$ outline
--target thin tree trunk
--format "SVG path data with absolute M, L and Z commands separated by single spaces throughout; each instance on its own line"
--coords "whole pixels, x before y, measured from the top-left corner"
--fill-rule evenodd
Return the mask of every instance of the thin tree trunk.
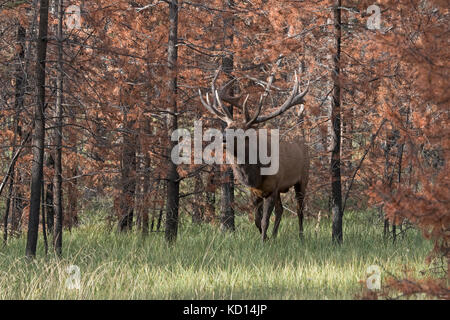
M 222 176 L 223 180 L 222 186 L 221 209 L 221 214 L 220 219 L 221 225 L 221 229 L 225 231 L 235 231 L 235 216 L 233 202 L 234 204 L 234 177 L 233 172 L 230 166 L 226 166 Z M 233 17 L 225 17 L 223 20 L 224 28 L 223 26 L 224 34 L 223 44 L 224 50 L 233 43 Z M 229 55 L 222 58 L 223 71 L 231 78 L 234 67 L 233 66 L 234 62 L 233 55 Z M 233 0 L 225 0 L 224 8 L 228 9 L 235 5 Z M 233 115 L 233 105 L 228 107 L 231 115 Z
M 11 204 L 11 200 L 13 189 L 13 184 L 14 186 L 13 179 L 10 179 L 10 183 L 8 192 L 8 196 L 6 200 L 5 209 L 4 219 L 3 224 L 3 232 L 4 230 L 3 239 L 3 245 L 5 246 L 7 245 L 8 233 L 8 221 Z
M 340 73 L 341 47 L 341 0 L 335 1 L 334 16 L 335 41 L 336 45 L 336 53 L 334 59 L 334 68 L 333 79 L 334 83 L 333 94 L 331 109 L 332 137 L 331 171 L 331 187 L 332 193 L 331 206 L 333 218 L 332 229 L 332 240 L 337 243 L 342 243 L 343 239 L 342 223 L 343 221 L 341 184 L 341 158 L 340 154 L 341 148 L 341 86 L 339 77 Z
M 46 212 L 45 207 L 45 195 L 44 180 L 42 180 L 42 187 L 41 202 L 42 206 L 41 211 L 42 216 L 41 221 L 42 229 L 44 244 L 44 248 L 45 256 L 47 256 L 48 252 L 48 244 L 46 227 L 45 212 Z
M 170 140 L 172 132 L 178 128 L 177 109 L 177 69 L 178 51 L 177 47 L 178 37 L 178 0 L 171 0 L 169 4 L 169 30 L 168 53 L 168 65 L 170 76 L 169 85 L 169 95 L 167 119 L 167 124 L 169 147 L 167 150 L 168 167 L 167 176 L 167 201 L 165 238 L 167 242 L 172 243 L 176 240 L 177 236 L 178 228 L 179 200 L 179 176 L 177 170 L 177 165 L 170 160 L 171 151 L 177 143 Z
M 149 200 L 148 202 L 149 197 L 149 193 L 154 190 L 149 190 L 150 188 L 150 168 L 151 162 L 150 157 L 147 152 L 145 152 L 144 159 L 144 167 L 143 180 L 144 178 L 143 185 L 143 195 L 142 199 L 143 203 L 142 210 L 142 232 L 144 236 L 147 236 L 149 232 Z
M 39 220 L 40 202 L 43 172 L 44 147 L 45 137 L 45 120 L 44 116 L 45 100 L 45 79 L 46 71 L 45 69 L 47 46 L 48 16 L 48 0 L 40 0 L 40 7 L 39 33 L 37 41 L 36 81 L 36 93 L 37 99 L 34 112 L 34 130 L 32 147 L 33 153 L 33 158 L 31 176 L 31 184 L 30 207 L 26 248 L 26 256 L 30 258 L 34 258 L 36 254 Z
M 49 233 L 53 233 L 54 223 L 54 214 L 53 197 L 54 199 L 53 192 L 53 181 L 49 181 L 49 182 L 46 189 L 44 203 L 45 201 L 45 209 L 46 219 L 47 229 Z M 46 167 L 49 168 L 54 168 L 54 159 L 51 153 L 49 153 L 45 162 Z
M 137 134 L 136 153 L 136 176 L 135 199 L 136 221 L 136 230 L 142 231 L 142 225 L 144 206 L 144 189 L 145 179 L 144 170 L 145 172 L 144 163 L 144 156 L 142 153 L 143 149 L 141 139 L 142 141 L 142 132 L 141 123 L 139 123 L 139 129 L 138 127 L 139 133 Z
M 160 231 L 162 220 L 163 215 L 164 211 L 163 209 L 164 205 L 162 203 L 161 206 L 159 209 L 159 213 L 157 223 L 156 230 L 159 231 Z M 162 186 L 162 191 L 161 196 L 167 192 L 167 185 L 164 183 Z
M 57 85 L 56 116 L 55 152 L 55 162 L 54 166 L 55 170 L 54 177 L 54 194 L 53 192 L 54 216 L 53 245 L 56 254 L 62 256 L 63 217 L 63 197 L 62 174 L 62 146 L 63 110 L 62 106 L 63 92 L 63 64 L 62 57 L 63 51 L 62 42 L 63 33 L 62 29 L 63 19 L 63 0 L 59 0 L 58 5 L 58 30 L 57 34 L 58 40 L 58 62 Z
M 73 226 L 78 224 L 78 202 L 77 204 L 79 194 L 78 193 L 78 178 L 71 180 L 67 187 L 67 208 L 66 212 L 67 212 L 65 221 L 63 221 L 69 229 L 69 232 L 71 232 Z M 78 165 L 76 162 L 72 164 L 70 170 L 72 177 L 78 176 Z
M 194 193 L 194 197 L 192 215 L 192 223 L 196 224 L 200 224 L 202 220 L 202 203 L 201 199 L 202 183 L 201 173 L 199 172 L 195 177 Z
M 396 166 L 395 161 L 391 164 L 390 158 L 392 149 L 397 143 L 398 136 L 395 130 L 390 130 L 387 135 L 385 148 L 384 153 L 385 151 L 385 162 L 384 179 L 388 186 L 392 192 L 392 185 L 394 177 L 395 171 Z M 389 234 L 389 220 L 385 216 L 384 227 L 384 238 L 387 238 Z M 397 231 L 393 223 L 392 229 L 393 233 Z M 399 159 L 399 154 L 397 154 L 396 158 Z
M 16 154 L 16 148 L 17 138 L 21 139 L 22 133 L 19 124 L 19 118 L 23 105 L 23 93 L 24 79 L 23 64 L 24 56 L 25 34 L 25 30 L 21 25 L 19 21 L 17 21 L 16 54 L 16 64 L 17 62 L 15 73 L 15 97 L 14 106 L 15 110 L 14 123 L 14 134 L 12 154 Z M 13 193 L 14 195 L 15 162 L 12 165 L 11 171 L 9 175 L 10 182 L 7 199 L 5 206 L 4 225 L 4 233 L 3 240 L 5 245 L 7 244 L 8 234 L 8 224 L 9 214 L 11 210 L 11 230 L 13 230 L 14 223 L 15 203 Z
M 133 217 L 135 209 L 136 172 L 136 135 L 133 133 L 135 121 L 128 121 L 126 112 L 125 111 L 124 120 L 123 144 L 122 153 L 121 187 L 122 187 L 120 198 L 119 231 L 132 231 Z
M 216 180 L 216 166 L 212 164 L 212 170 L 208 177 L 207 185 L 206 200 L 207 205 L 206 210 L 206 216 L 205 221 L 208 222 L 215 220 L 215 205 L 216 199 L 215 195 L 216 185 L 215 186 Z

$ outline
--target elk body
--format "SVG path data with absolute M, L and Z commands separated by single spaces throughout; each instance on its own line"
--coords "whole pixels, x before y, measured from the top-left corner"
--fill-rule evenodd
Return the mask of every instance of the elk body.
M 250 189 L 253 203 L 256 208 L 255 223 L 260 232 L 263 241 L 267 239 L 267 234 L 271 213 L 275 208 L 275 221 L 272 234 L 275 239 L 277 234 L 283 211 L 280 193 L 286 193 L 294 186 L 297 205 L 297 211 L 300 237 L 303 237 L 303 204 L 308 181 L 310 162 L 308 148 L 302 139 L 296 142 L 279 141 L 279 170 L 273 175 L 261 175 L 261 168 L 265 166 L 259 160 L 254 164 L 250 164 L 248 158 L 250 151 L 250 140 L 246 139 L 245 144 L 245 161 L 242 165 L 237 162 L 237 142 L 233 150 L 227 150 L 228 155 L 234 158 L 232 166 L 235 175 L 239 181 Z M 287 100 L 273 112 L 266 116 L 260 115 L 265 98 L 269 92 L 273 77 L 268 80 L 265 92 L 260 98 L 256 113 L 250 118 L 246 105 L 248 96 L 241 106 L 239 102 L 241 96 L 231 96 L 226 93 L 231 81 L 217 92 L 214 84 L 218 75 L 217 72 L 211 85 L 213 98 L 212 104 L 206 94 L 206 102 L 200 93 L 201 102 L 208 110 L 227 124 L 226 129 L 240 129 L 244 130 L 255 129 L 259 146 L 260 140 L 259 130 L 255 126 L 278 116 L 292 107 L 303 103 L 309 88 L 309 83 L 305 91 L 299 93 L 299 84 L 296 73 L 293 88 Z M 228 109 L 224 107 L 222 100 L 242 110 L 245 118 L 244 122 L 234 121 Z M 267 143 L 267 150 L 271 150 L 270 145 L 271 141 L 269 132 L 268 138 L 262 143 Z

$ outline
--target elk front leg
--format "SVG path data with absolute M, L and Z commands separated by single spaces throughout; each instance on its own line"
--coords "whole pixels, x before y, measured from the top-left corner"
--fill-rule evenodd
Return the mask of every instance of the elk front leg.
M 303 236 L 303 208 L 305 193 L 305 188 L 299 183 L 298 183 L 294 185 L 295 190 L 295 194 L 297 202 L 297 213 L 299 221 L 299 235 L 302 240 Z
M 283 211 L 283 209 L 280 195 L 278 195 L 277 198 L 275 205 L 275 219 L 274 226 L 272 234 L 273 238 L 276 238 L 278 230 L 282 215 Z
M 270 220 L 270 216 L 274 207 L 274 206 L 278 192 L 274 192 L 268 197 L 264 199 L 263 208 L 263 215 L 261 223 L 262 233 L 262 239 L 263 241 L 267 240 L 267 232 L 269 225 Z
M 255 211 L 255 224 L 258 229 L 260 233 L 262 233 L 261 224 L 263 208 L 263 200 L 265 199 L 255 196 L 254 200 L 253 198 L 253 203 L 256 210 Z

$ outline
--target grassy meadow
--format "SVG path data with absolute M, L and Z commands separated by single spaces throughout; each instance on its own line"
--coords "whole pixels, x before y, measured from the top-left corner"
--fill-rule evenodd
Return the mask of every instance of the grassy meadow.
M 31 263 L 24 258 L 25 246 L 25 236 L 10 239 L 8 245 L 0 250 L 0 299 L 353 299 L 363 289 L 360 280 L 365 280 L 367 268 L 371 265 L 378 265 L 382 270 L 381 278 L 387 274 L 402 275 L 402 269 L 406 266 L 419 272 L 426 269 L 425 258 L 431 247 L 431 243 L 423 239 L 416 230 L 410 229 L 395 243 L 383 240 L 382 223 L 374 214 L 366 212 L 353 212 L 344 216 L 344 245 L 336 246 L 331 243 L 331 219 L 322 219 L 318 225 L 315 219 L 306 219 L 305 240 L 299 241 L 297 220 L 285 211 L 277 239 L 262 244 L 257 229 L 246 217 L 237 217 L 237 230 L 234 234 L 220 232 L 218 227 L 210 225 L 194 225 L 185 219 L 181 222 L 178 239 L 175 246 L 169 247 L 164 240 L 164 234 L 155 232 L 144 238 L 137 232 L 122 234 L 108 230 L 102 221 L 86 221 L 79 227 L 64 233 L 63 258 L 58 260 L 52 253 L 45 258 L 41 234 L 37 258 Z M 70 289 L 65 285 L 70 276 L 66 268 L 71 265 L 79 266 L 80 273 L 80 289 Z

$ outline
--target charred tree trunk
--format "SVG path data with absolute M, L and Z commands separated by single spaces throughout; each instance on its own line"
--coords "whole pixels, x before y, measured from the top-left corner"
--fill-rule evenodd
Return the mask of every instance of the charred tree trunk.
M 67 195 L 67 206 L 66 213 L 67 211 L 66 218 L 63 222 L 68 228 L 71 233 L 71 231 L 73 226 L 78 224 L 78 211 L 77 213 L 78 208 L 77 203 L 79 194 L 78 193 L 78 178 L 74 178 L 66 185 Z M 72 177 L 78 177 L 78 165 L 75 161 L 71 166 L 72 167 L 68 169 Z
M 341 85 L 339 77 L 340 75 L 341 43 L 341 0 L 335 1 L 334 14 L 334 26 L 336 49 L 336 53 L 334 57 L 334 61 L 333 80 L 334 84 L 331 108 L 332 137 L 331 172 L 331 206 L 333 218 L 332 229 L 332 240 L 337 243 L 342 243 L 343 239 L 342 222 L 343 218 L 341 184 L 341 122 Z
M 46 214 L 45 205 L 46 207 L 45 200 L 45 189 L 44 180 L 42 180 L 42 186 L 41 193 L 42 191 L 41 198 L 41 202 L 42 206 L 41 211 L 42 215 L 41 220 L 42 232 L 43 234 L 44 248 L 45 255 L 47 256 L 48 252 L 48 247 L 47 234 L 46 225 L 45 212 Z
M 63 94 L 63 62 L 62 60 L 63 50 L 62 46 L 63 36 L 62 26 L 63 22 L 63 0 L 59 0 L 58 7 L 58 30 L 57 34 L 58 46 L 58 60 L 57 83 L 56 114 L 55 152 L 55 163 L 54 165 L 55 169 L 53 185 L 54 184 L 53 202 L 54 206 L 54 218 L 53 241 L 53 246 L 56 253 L 60 256 L 62 255 L 62 243 L 63 221 L 63 197 L 62 174 L 62 144 L 63 112 L 62 104 Z
M 157 222 L 156 229 L 156 231 L 160 231 L 164 210 L 163 211 L 164 203 L 165 202 L 162 202 L 160 207 L 159 210 Z M 167 187 L 166 183 L 162 182 L 164 183 L 161 185 L 160 185 L 162 190 L 161 195 L 161 196 L 167 193 Z
M 148 235 L 149 231 L 149 193 L 153 190 L 150 190 L 150 169 L 151 161 L 150 157 L 147 152 L 145 152 L 144 157 L 144 165 L 143 180 L 144 178 L 143 185 L 143 193 L 142 220 L 142 232 L 144 236 Z
M 392 190 L 392 185 L 394 177 L 395 172 L 395 166 L 396 168 L 395 161 L 391 161 L 391 154 L 392 148 L 394 148 L 397 143 L 398 135 L 398 131 L 390 129 L 387 136 L 384 147 L 385 161 L 384 178 L 384 182 L 387 184 L 388 188 Z M 387 217 L 385 217 L 384 224 L 384 237 L 387 238 L 389 234 L 389 221 Z M 391 231 L 396 232 L 394 225 Z M 397 160 L 401 154 L 397 154 Z
M 205 221 L 208 222 L 215 220 L 215 205 L 216 199 L 215 195 L 216 185 L 216 166 L 212 164 L 212 170 L 208 177 L 206 197 L 206 214 Z
M 123 134 L 122 162 L 121 179 L 121 187 L 122 187 L 120 199 L 119 231 L 132 231 L 133 217 L 135 209 L 136 172 L 136 135 L 133 133 L 135 121 L 128 121 L 125 113 L 125 126 Z
M 8 233 L 8 221 L 11 204 L 11 200 L 13 189 L 13 180 L 11 177 L 10 181 L 8 193 L 8 198 L 7 196 L 5 207 L 5 211 L 3 223 L 3 245 L 5 246 L 7 245 Z
M 25 38 L 25 30 L 18 21 L 17 23 L 16 54 L 15 85 L 15 97 L 14 104 L 15 112 L 13 128 L 14 132 L 12 155 L 14 155 L 16 151 L 17 138 L 21 139 L 22 135 L 21 128 L 19 124 L 19 116 L 23 107 L 24 77 L 23 67 Z M 8 231 L 8 226 L 9 214 L 11 210 L 11 230 L 14 230 L 14 225 L 16 206 L 14 194 L 14 182 L 16 176 L 15 171 L 15 161 L 9 175 L 10 180 L 8 194 L 5 206 L 4 225 L 4 233 L 3 237 L 4 245 L 7 245 Z
M 177 68 L 178 50 L 177 46 L 178 38 L 178 0 L 171 0 L 169 3 L 169 29 L 168 52 L 168 65 L 170 77 L 168 85 L 170 91 L 167 110 L 166 123 L 169 146 L 166 153 L 168 162 L 167 177 L 166 175 L 167 185 L 166 221 L 165 238 L 167 242 L 172 243 L 176 240 L 177 236 L 178 228 L 179 202 L 179 176 L 177 170 L 177 165 L 170 160 L 171 151 L 176 144 L 176 142 L 171 141 L 171 133 L 178 128 L 177 109 Z
M 144 181 L 145 183 L 144 174 L 144 158 L 142 152 L 142 145 L 141 141 L 142 137 L 142 129 L 140 123 L 139 125 L 138 134 L 136 146 L 136 180 L 135 197 L 136 223 L 136 230 L 142 231 L 142 221 L 144 206 Z
M 235 227 L 234 200 L 234 177 L 233 172 L 230 166 L 226 166 L 222 176 L 223 180 L 222 186 L 221 209 L 221 214 L 220 219 L 221 225 L 221 229 L 227 231 L 234 231 Z M 223 45 L 224 49 L 231 46 L 233 41 L 233 17 L 226 17 L 223 19 L 224 29 L 224 34 Z M 234 60 L 232 55 L 222 57 L 222 61 L 223 71 L 231 78 L 232 76 Z M 226 0 L 223 8 L 228 9 L 235 5 L 233 0 Z M 233 105 L 228 107 L 231 115 L 233 115 Z
M 45 135 L 45 120 L 44 116 L 45 100 L 45 84 L 46 68 L 45 70 L 47 47 L 48 15 L 48 0 L 40 0 L 40 8 L 39 31 L 37 42 L 36 77 L 36 103 L 34 111 L 34 130 L 32 146 L 33 153 L 33 157 L 31 177 L 31 184 L 30 207 L 26 248 L 26 256 L 30 258 L 35 257 L 37 244 L 39 223 L 40 203 L 43 172 L 44 149 Z
M 54 224 L 54 212 L 53 197 L 54 199 L 53 192 L 54 188 L 53 187 L 53 181 L 49 181 L 47 184 L 44 201 L 45 203 L 45 208 L 46 224 L 48 232 L 51 233 L 53 232 Z M 49 168 L 54 168 L 54 160 L 53 156 L 49 153 L 45 162 L 46 167 Z
M 192 215 L 192 223 L 196 224 L 200 224 L 203 219 L 202 212 L 203 212 L 203 208 L 201 198 L 201 193 L 203 188 L 202 183 L 201 173 L 199 172 L 195 177 L 194 193 L 194 197 Z

